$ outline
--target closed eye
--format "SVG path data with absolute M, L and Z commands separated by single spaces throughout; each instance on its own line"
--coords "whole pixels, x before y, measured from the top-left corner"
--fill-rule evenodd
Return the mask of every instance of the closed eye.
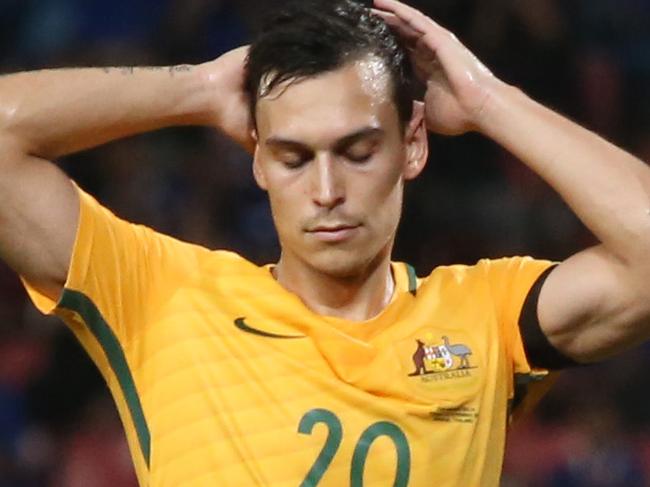
M 292 148 L 282 149 L 272 150 L 273 155 L 275 160 L 279 161 L 281 163 L 286 167 L 290 169 L 298 168 L 313 159 L 314 155 L 311 151 Z
M 372 156 L 374 152 L 369 152 L 367 153 L 358 154 L 354 153 L 348 153 L 344 154 L 345 158 L 353 162 L 360 163 L 368 161 Z
M 376 152 L 381 142 L 374 138 L 367 138 L 356 141 L 352 144 L 342 148 L 340 152 L 343 157 L 352 162 L 360 163 L 368 161 Z
M 287 158 L 281 161 L 285 167 L 289 168 L 290 169 L 295 169 L 299 168 L 311 160 L 311 157 L 304 157 L 300 156 L 302 157 L 292 158 Z

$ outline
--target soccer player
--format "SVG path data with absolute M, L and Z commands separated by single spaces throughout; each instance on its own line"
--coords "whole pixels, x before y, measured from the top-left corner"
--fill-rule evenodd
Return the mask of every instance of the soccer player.
M 451 34 L 418 11 L 392 0 L 375 0 L 375 13 L 348 0 L 325 1 L 315 4 L 303 2 L 270 21 L 250 50 L 243 48 L 201 65 L 165 68 L 81 69 L 22 73 L 0 78 L 0 255 L 19 273 L 38 309 L 59 315 L 77 336 L 107 380 L 124 424 L 139 480 L 142 486 L 498 486 L 508 420 L 517 384 L 542 378 L 551 370 L 604 358 L 646 339 L 650 333 L 650 171 L 641 161 L 540 105 L 494 76 Z M 283 253 L 277 263 L 258 267 L 237 254 L 194 246 L 119 219 L 70 181 L 50 160 L 121 137 L 168 125 L 214 125 L 253 151 L 254 178 L 268 194 Z M 559 263 L 517 257 L 437 268 L 420 280 L 408 265 L 390 260 L 406 182 L 420 175 L 427 158 L 426 130 L 451 135 L 476 131 L 503 145 L 556 190 L 601 243 Z M 413 102 L 409 86 L 411 66 L 427 87 L 423 103 Z

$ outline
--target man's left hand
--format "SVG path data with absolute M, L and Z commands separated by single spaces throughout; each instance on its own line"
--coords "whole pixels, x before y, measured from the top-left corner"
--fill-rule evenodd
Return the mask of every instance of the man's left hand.
M 375 0 L 373 12 L 382 17 L 401 37 L 410 53 L 415 73 L 426 86 L 425 105 L 426 120 L 428 129 L 434 132 L 445 135 L 458 135 L 479 128 L 482 114 L 490 100 L 492 92 L 502 84 L 455 36 L 419 11 L 395 0 Z

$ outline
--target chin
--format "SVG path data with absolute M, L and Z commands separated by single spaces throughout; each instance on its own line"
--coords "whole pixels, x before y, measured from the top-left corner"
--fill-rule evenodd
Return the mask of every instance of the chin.
M 352 279 L 357 278 L 366 274 L 374 261 L 379 263 L 380 257 L 379 253 L 370 255 L 357 249 L 330 249 L 308 256 L 305 260 L 309 266 L 321 273 L 337 279 Z

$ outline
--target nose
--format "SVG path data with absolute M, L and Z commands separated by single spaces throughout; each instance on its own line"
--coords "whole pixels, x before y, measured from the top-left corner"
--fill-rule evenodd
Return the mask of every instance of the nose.
M 339 205 L 345 201 L 345 191 L 343 179 L 335 160 L 327 154 L 317 156 L 315 163 L 311 166 L 313 171 L 312 178 L 312 200 L 319 206 L 330 209 Z

